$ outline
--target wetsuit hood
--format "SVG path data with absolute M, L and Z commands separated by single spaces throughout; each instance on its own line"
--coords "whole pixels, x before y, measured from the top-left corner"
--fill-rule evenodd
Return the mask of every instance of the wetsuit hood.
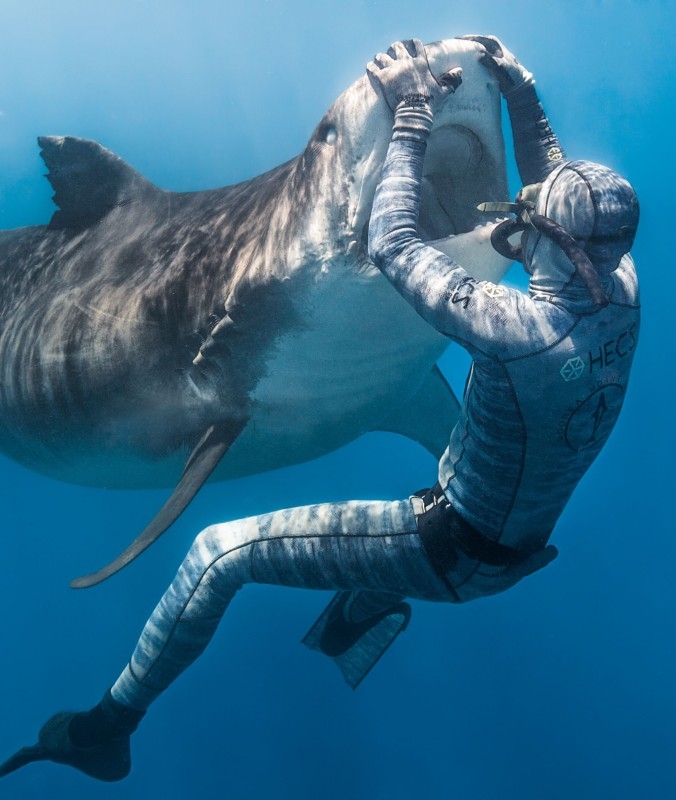
M 624 178 L 605 166 L 587 161 L 572 161 L 564 163 L 551 172 L 542 184 L 535 205 L 535 213 L 554 221 L 568 232 L 585 252 L 602 282 L 618 267 L 620 260 L 631 248 L 637 227 L 639 214 L 638 200 L 632 187 Z M 523 259 L 525 267 L 532 275 L 531 290 L 538 293 L 559 294 L 564 290 L 583 290 L 581 282 L 575 275 L 575 267 L 564 251 L 549 237 L 532 228 L 527 231 L 523 244 Z

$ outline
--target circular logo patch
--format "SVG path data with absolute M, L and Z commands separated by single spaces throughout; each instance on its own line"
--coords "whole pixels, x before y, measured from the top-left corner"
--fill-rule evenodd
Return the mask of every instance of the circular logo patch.
M 565 436 L 567 444 L 575 451 L 582 451 L 603 443 L 610 433 L 619 414 L 623 402 L 624 390 L 619 384 L 610 384 L 597 390 L 578 406 L 570 417 L 566 426 Z

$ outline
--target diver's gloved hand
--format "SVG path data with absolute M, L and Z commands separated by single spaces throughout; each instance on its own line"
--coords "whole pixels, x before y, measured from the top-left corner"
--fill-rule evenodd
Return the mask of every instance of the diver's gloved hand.
M 467 581 L 461 588 L 457 590 L 459 601 L 463 603 L 482 597 L 495 595 L 510 589 L 524 578 L 545 567 L 553 561 L 558 555 L 557 547 L 549 545 L 532 554 L 523 560 L 502 569 L 499 574 L 495 574 L 489 578 L 485 576 L 480 583 L 475 583 L 471 580 Z
M 533 75 L 521 65 L 513 54 L 496 37 L 489 35 L 466 35 L 458 38 L 475 42 L 483 46 L 485 54 L 480 57 L 481 63 L 488 68 L 498 81 L 502 95 L 507 99 L 515 92 L 525 87 L 530 87 L 534 85 Z
M 551 563 L 558 555 L 558 550 L 554 545 L 549 545 L 532 554 L 522 561 L 512 566 L 505 568 L 501 576 L 500 580 L 505 582 L 505 588 L 509 588 L 524 578 L 545 567 Z
M 365 69 L 378 87 L 379 86 L 388 105 L 393 112 L 399 107 L 416 107 L 429 104 L 433 108 L 438 101 L 456 90 L 461 83 L 461 69 L 456 67 L 438 79 L 431 72 L 422 42 L 416 38 L 405 42 L 395 42 L 386 53 L 378 53 Z

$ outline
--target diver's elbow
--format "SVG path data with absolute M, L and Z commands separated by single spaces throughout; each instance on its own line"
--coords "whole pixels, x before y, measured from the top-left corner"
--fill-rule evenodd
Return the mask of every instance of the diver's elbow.
M 369 260 L 378 266 L 381 265 L 385 257 L 385 249 L 382 237 L 369 228 L 367 248 Z

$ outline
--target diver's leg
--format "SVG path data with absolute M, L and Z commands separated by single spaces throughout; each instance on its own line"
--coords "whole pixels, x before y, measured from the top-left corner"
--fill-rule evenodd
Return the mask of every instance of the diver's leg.
M 197 537 L 177 575 L 146 624 L 128 666 L 99 704 L 88 712 L 55 714 L 42 728 L 37 745 L 19 751 L 0 766 L 1 777 L 35 760 L 50 760 L 71 766 L 101 780 L 120 780 L 130 770 L 129 739 L 149 705 L 205 648 L 235 592 L 245 583 L 254 582 L 308 588 L 342 590 L 364 612 L 404 596 L 443 601 L 453 599 L 444 581 L 434 572 L 420 542 L 410 501 L 325 504 L 293 509 L 209 527 Z M 392 614 L 382 616 L 375 628 L 366 627 L 366 635 L 390 641 L 406 620 L 406 612 L 394 605 Z M 364 674 L 363 660 L 355 668 Z M 361 639 L 353 649 L 360 650 Z
M 439 600 L 451 600 L 447 587 L 433 570 L 420 542 L 410 501 L 389 502 L 350 502 L 302 507 L 212 526 L 204 530 L 196 539 L 176 577 L 148 621 L 127 667 L 111 689 L 114 700 L 142 712 L 204 650 L 234 594 L 243 585 L 251 582 L 304 588 L 383 593 L 385 607 L 405 596 Z M 356 602 L 373 600 L 380 611 L 384 601 L 365 595 Z

